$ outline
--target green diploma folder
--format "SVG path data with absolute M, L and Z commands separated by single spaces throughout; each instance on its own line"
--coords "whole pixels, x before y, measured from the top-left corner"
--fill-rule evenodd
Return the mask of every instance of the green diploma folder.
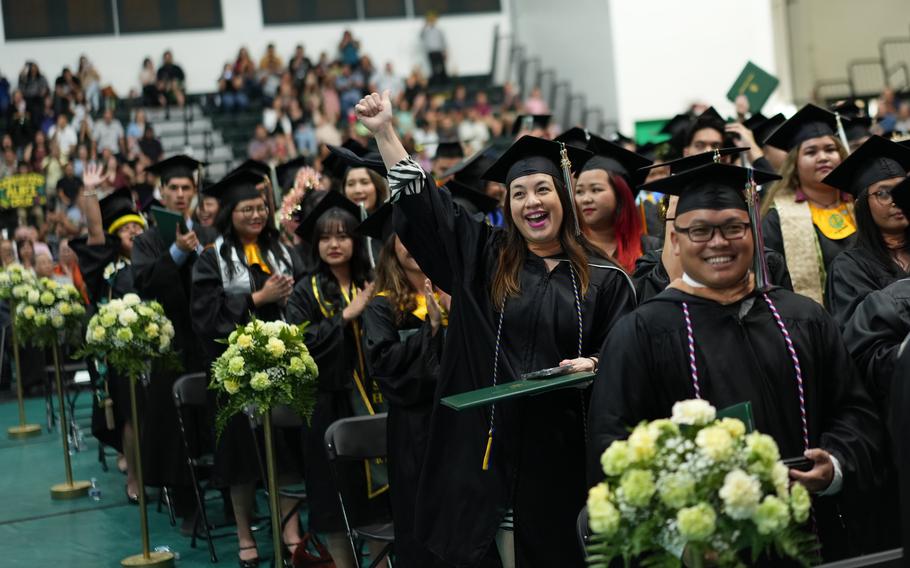
M 751 402 L 748 401 L 736 404 L 717 411 L 716 415 L 718 419 L 725 418 L 735 418 L 741 420 L 744 424 L 746 428 L 746 432 L 750 433 L 754 431 L 754 422 L 751 404 Z
M 735 102 L 736 96 L 745 95 L 749 102 L 749 109 L 752 114 L 760 112 L 765 103 L 779 84 L 779 80 L 771 74 L 749 61 L 736 80 L 727 95 L 728 100 Z
M 182 215 L 161 207 L 153 206 L 150 209 L 156 223 L 160 235 L 166 247 L 170 247 L 175 242 L 176 238 L 177 228 L 180 227 L 182 232 L 186 232 L 185 220 Z
M 457 411 L 488 405 L 498 402 L 524 396 L 528 396 L 545 393 L 550 391 L 578 386 L 585 386 L 593 380 L 595 374 L 588 372 L 580 372 L 547 379 L 531 380 L 520 380 L 496 385 L 445 397 L 440 400 L 442 404 Z

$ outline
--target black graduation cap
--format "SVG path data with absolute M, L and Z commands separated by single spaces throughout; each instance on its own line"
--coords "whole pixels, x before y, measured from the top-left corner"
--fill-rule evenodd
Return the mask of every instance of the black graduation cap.
M 120 188 L 99 201 L 99 205 L 101 213 L 103 230 L 108 234 L 112 234 L 125 224 L 132 222 L 138 223 L 144 227 L 146 224 L 144 219 L 137 213 L 132 195 L 131 190 L 127 188 Z
M 759 127 L 766 122 L 768 118 L 759 112 L 753 114 L 747 119 L 742 123 L 745 127 L 754 133 L 755 129 Z
M 735 209 L 748 210 L 744 192 L 750 173 L 755 184 L 761 185 L 771 181 L 782 179 L 778 175 L 760 170 L 751 169 L 715 162 L 711 162 L 647 184 L 641 189 L 655 192 L 679 196 L 676 212 L 677 216 L 696 209 Z
M 616 144 L 625 144 L 634 143 L 634 140 L 625 135 L 618 131 L 616 131 L 611 134 L 608 140 Z
M 266 163 L 258 160 L 248 159 L 228 173 L 228 176 L 244 171 L 248 171 L 253 172 L 260 176 L 259 183 L 261 183 L 263 177 L 270 179 L 271 173 L 271 167 Z
M 393 207 L 391 203 L 385 203 L 365 220 L 361 222 L 355 230 L 360 235 L 384 242 L 394 233 L 393 212 Z
M 674 138 L 678 137 L 685 133 L 694 119 L 691 115 L 687 113 L 678 114 L 666 122 L 659 132 L 662 134 L 667 134 Z
M 443 177 L 455 176 L 463 181 L 468 180 L 480 180 L 481 177 L 503 152 L 505 148 L 500 145 L 495 144 L 491 144 L 451 167 L 442 174 Z
M 475 186 L 462 182 L 456 179 L 450 179 L 443 187 L 447 189 L 452 196 L 453 200 L 461 205 L 470 213 L 478 213 L 476 212 L 489 213 L 495 211 L 499 204 L 497 200 L 487 195 Z
M 592 135 L 588 130 L 580 127 L 573 127 L 554 138 L 554 141 L 564 143 L 569 146 L 588 150 L 588 145 Z
M 743 123 L 751 131 L 756 142 L 760 146 L 764 146 L 766 138 L 787 120 L 781 112 L 769 118 L 767 118 L 758 113 Z
M 908 148 L 910 148 L 910 138 L 895 142 L 899 145 Z
M 530 131 L 534 129 L 548 129 L 552 115 L 548 114 L 540 114 L 538 115 L 519 115 L 513 124 L 511 133 L 513 137 L 518 135 L 523 130 Z
M 255 188 L 263 180 L 260 174 L 251 170 L 240 170 L 235 173 L 229 174 L 219 181 L 206 189 L 205 193 L 218 199 L 222 210 L 232 209 L 238 203 L 243 200 L 259 198 L 263 195 Z
M 855 116 L 850 118 L 850 121 L 849 125 L 845 125 L 845 133 L 849 143 L 871 135 L 870 131 L 872 124 L 872 118 L 868 116 Z
M 312 237 L 317 223 L 320 217 L 331 209 L 335 208 L 339 208 L 348 212 L 356 219 L 360 219 L 361 211 L 359 207 L 339 192 L 337 191 L 327 191 L 325 195 L 319 202 L 300 223 L 295 231 L 297 235 L 307 242 L 312 242 Z
M 824 178 L 823 183 L 847 192 L 856 197 L 859 193 L 873 184 L 883 180 L 899 177 L 905 177 L 910 169 L 910 148 L 906 148 L 879 136 L 872 136 L 845 159 L 832 171 Z
M 621 146 L 596 135 L 591 135 L 586 149 L 594 154 L 582 167 L 580 171 L 585 171 L 593 169 L 601 169 L 618 174 L 624 177 L 633 189 L 640 182 L 638 170 L 651 165 L 652 161 Z
M 448 141 L 442 141 L 438 143 L 434 159 L 445 158 L 464 158 L 464 151 L 461 143 L 457 140 L 450 140 Z
M 649 165 L 640 169 L 646 177 L 649 170 L 659 167 L 669 167 L 671 176 L 691 169 L 718 161 L 720 157 L 735 155 L 747 151 L 750 147 L 728 147 L 716 150 L 712 150 L 665 162 Z
M 171 157 L 158 162 L 146 168 L 146 171 L 151 173 L 159 177 L 162 184 L 166 184 L 170 179 L 177 177 L 186 177 L 196 182 L 198 169 L 207 164 L 186 155 L 180 154 Z
M 481 177 L 486 180 L 503 183 L 507 186 L 516 178 L 536 173 L 547 173 L 562 182 L 561 158 L 560 153 L 561 147 L 560 143 L 529 135 L 525 135 L 512 144 L 490 167 Z M 592 156 L 591 152 L 566 145 L 567 154 L 571 163 L 571 171 L 577 171 Z
M 685 133 L 684 145 L 690 143 L 695 133 L 701 130 L 710 128 L 725 134 L 725 126 L 726 122 L 722 116 L 711 106 L 691 121 Z
M 788 152 L 805 141 L 813 138 L 836 135 L 837 127 L 835 114 L 812 104 L 807 104 L 775 130 L 763 143 L 779 148 Z M 842 123 L 846 124 L 846 119 L 842 117 Z
M 892 188 L 891 193 L 894 202 L 903 212 L 906 217 L 910 218 L 910 178 L 907 178 Z
M 853 118 L 861 115 L 863 111 L 857 104 L 855 99 L 847 99 L 838 102 L 831 106 L 831 111 L 839 114 L 843 117 Z
M 305 157 L 301 156 L 292 159 L 276 167 L 276 175 L 279 186 L 284 190 L 288 190 L 293 187 L 296 177 L 298 171 L 308 165 Z
M 345 173 L 348 169 L 361 167 L 373 170 L 384 177 L 388 174 L 381 156 L 377 153 L 367 153 L 360 155 L 349 149 L 344 147 L 334 146 L 329 145 L 330 155 L 335 157 L 338 163 L 344 165 Z M 345 177 L 343 172 L 339 179 Z
M 136 193 L 140 211 L 144 212 L 150 207 L 153 202 L 157 201 L 154 196 L 155 187 L 151 184 L 145 183 L 139 183 L 132 186 L 132 190 Z

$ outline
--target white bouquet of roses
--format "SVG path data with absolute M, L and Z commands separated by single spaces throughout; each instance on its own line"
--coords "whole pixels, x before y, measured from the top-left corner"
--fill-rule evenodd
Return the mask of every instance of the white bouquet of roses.
M 85 344 L 77 357 L 91 357 L 98 361 L 104 360 L 120 373 L 134 379 L 147 372 L 150 362 L 154 360 L 163 360 L 170 365 L 176 362 L 172 348 L 175 330 L 160 304 L 154 301 L 142 301 L 139 296 L 133 293 L 128 293 L 121 298 L 102 304 L 90 320 L 85 335 Z
M 26 342 L 41 347 L 47 347 L 62 343 L 75 342 L 80 334 L 85 313 L 82 296 L 76 288 L 69 284 L 60 284 L 50 278 L 40 278 L 34 285 L 22 284 L 13 287 L 12 294 L 16 302 L 15 324 L 17 331 Z
M 771 437 L 757 432 L 747 433 L 743 422 L 734 418 L 717 419 L 714 407 L 702 400 L 686 400 L 674 405 L 672 418 L 640 423 L 626 440 L 613 442 L 600 458 L 606 480 L 591 489 L 587 500 L 590 528 L 594 534 L 589 551 L 589 564 L 606 568 L 615 557 L 628 562 L 640 557 L 650 566 L 680 566 L 684 553 L 688 564 L 700 566 L 706 556 L 714 566 L 739 566 L 753 561 L 765 553 L 791 558 L 808 565 L 816 548 L 815 540 L 801 527 L 809 518 L 811 503 L 808 491 L 800 484 L 789 485 L 788 468 L 781 462 L 777 445 Z
M 252 407 L 261 412 L 280 404 L 290 405 L 298 414 L 310 418 L 315 403 L 318 368 L 304 341 L 305 324 L 297 326 L 281 321 L 263 322 L 254 318 L 250 323 L 238 326 L 225 342 L 229 347 L 212 363 L 212 378 L 210 388 L 225 394 L 216 419 L 216 426 L 219 434 L 230 417 L 248 407 Z
M 27 292 L 29 286 L 34 286 L 37 280 L 34 274 L 20 264 L 16 263 L 0 269 L 0 299 L 19 301 Z M 14 294 L 16 291 L 18 295 Z

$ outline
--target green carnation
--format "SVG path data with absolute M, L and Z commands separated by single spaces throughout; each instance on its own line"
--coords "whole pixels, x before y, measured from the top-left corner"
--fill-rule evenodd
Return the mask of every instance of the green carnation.
M 808 490 L 801 484 L 795 483 L 790 490 L 790 505 L 794 520 L 798 523 L 802 524 L 808 519 L 811 506 L 811 500 Z
M 643 507 L 647 505 L 654 494 L 656 490 L 653 476 L 649 470 L 632 469 L 623 474 L 620 482 L 620 486 L 626 502 L 633 506 L 639 507 Z
M 632 455 L 626 441 L 619 440 L 613 442 L 601 456 L 601 463 L 604 473 L 609 476 L 614 476 L 619 475 L 628 468 L 632 460 Z
M 765 434 L 754 432 L 746 435 L 746 445 L 750 461 L 757 461 L 765 465 L 769 468 L 780 459 L 779 449 L 773 438 Z
M 680 535 L 687 541 L 703 541 L 714 533 L 716 526 L 716 514 L 712 507 L 706 503 L 700 503 L 694 506 L 681 509 L 677 514 L 677 522 Z
M 121 341 L 127 342 L 133 339 L 133 334 L 130 328 L 119 328 L 116 333 L 116 338 Z
M 680 471 L 662 476 L 658 484 L 658 491 L 661 502 L 673 509 L 678 509 L 684 507 L 693 499 L 695 490 L 695 480 L 690 474 Z
M 265 372 L 256 372 L 250 381 L 250 385 L 254 390 L 261 391 L 265 390 L 269 388 L 271 384 L 271 382 L 268 376 Z
M 239 356 L 231 357 L 228 363 L 228 369 L 230 373 L 237 375 L 241 374 L 244 370 L 245 362 L 243 358 Z
M 616 532 L 619 525 L 620 517 L 620 513 L 609 499 L 609 489 L 606 483 L 600 483 L 590 489 L 587 501 L 589 520 L 589 525 L 593 532 L 600 534 L 610 535 Z
M 776 496 L 767 496 L 756 509 L 753 518 L 759 533 L 763 535 L 767 535 L 779 532 L 785 528 L 789 522 L 789 512 L 787 504 Z

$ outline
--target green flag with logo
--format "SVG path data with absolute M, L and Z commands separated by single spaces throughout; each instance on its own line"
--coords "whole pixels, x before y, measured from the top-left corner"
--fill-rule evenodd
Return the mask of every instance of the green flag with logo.
M 776 77 L 749 61 L 744 68 L 726 96 L 732 103 L 740 95 L 744 95 L 748 98 L 750 112 L 754 114 L 759 112 L 780 82 Z

